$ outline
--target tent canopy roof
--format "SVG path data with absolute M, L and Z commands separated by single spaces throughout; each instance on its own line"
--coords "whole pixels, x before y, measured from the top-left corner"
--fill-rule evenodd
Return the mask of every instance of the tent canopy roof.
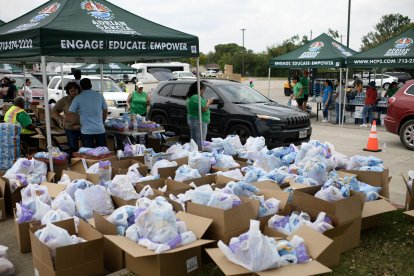
M 283 55 L 270 59 L 269 66 L 272 68 L 340 68 L 345 66 L 347 57 L 354 55 L 357 52 L 349 48 L 338 42 L 323 32 L 322 34 L 301 47 Z
M 357 54 L 349 58 L 349 67 L 362 68 L 401 68 L 414 67 L 414 29 L 410 29 L 405 32 L 390 39 L 379 46 Z
M 104 64 L 103 67 L 103 74 L 135 74 L 137 70 L 137 69 L 128 66 L 122 63 L 110 63 L 108 64 Z M 81 66 L 77 68 L 77 69 L 81 70 L 82 74 L 100 74 L 100 64 L 85 64 Z
M 111 61 L 121 61 L 139 59 L 153 59 L 183 57 L 196 57 L 199 53 L 198 37 L 163 26 L 133 14 L 105 0 L 94 1 L 76 0 L 54 0 L 46 3 L 18 18 L 0 27 L 0 60 L 5 60 L 25 62 L 39 62 L 40 56 L 47 56 L 47 61 L 99 63 L 107 63 Z

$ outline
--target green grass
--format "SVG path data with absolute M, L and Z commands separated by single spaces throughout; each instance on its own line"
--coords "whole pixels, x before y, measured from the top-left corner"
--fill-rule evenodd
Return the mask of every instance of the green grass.
M 357 248 L 342 254 L 340 265 L 334 268 L 332 275 L 414 275 L 414 220 L 409 219 L 402 211 L 397 211 L 382 215 L 382 224 L 375 228 L 361 232 L 361 245 Z M 209 263 L 197 276 L 220 276 L 224 275 L 215 264 Z

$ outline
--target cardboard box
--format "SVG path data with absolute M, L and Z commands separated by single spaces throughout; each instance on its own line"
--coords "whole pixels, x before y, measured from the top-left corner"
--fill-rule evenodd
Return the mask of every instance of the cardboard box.
M 116 175 L 120 174 L 123 175 L 127 174 L 128 170 L 129 167 L 135 164 L 139 164 L 138 172 L 143 176 L 146 176 L 148 173 L 148 168 L 142 163 L 136 160 L 132 159 L 125 159 L 123 160 L 111 161 L 112 174 L 112 178 Z
M 126 268 L 137 275 L 149 275 L 153 276 L 174 275 L 195 275 L 200 269 L 202 264 L 201 255 L 201 247 L 206 244 L 213 242 L 213 241 L 201 239 L 204 234 L 212 222 L 212 220 L 182 212 L 178 212 L 176 216 L 181 220 L 186 222 L 188 229 L 194 232 L 198 240 L 189 244 L 158 254 L 143 247 L 125 237 L 112 235 L 105 235 L 106 238 L 125 252 L 125 258 Z
M 177 162 L 177 166 L 186 165 L 188 165 L 188 157 L 182 157 L 184 158 L 172 159 L 169 161 L 173 161 Z
M 6 214 L 5 201 L 5 193 L 6 183 L 1 178 L 0 181 L 0 221 L 5 221 L 7 218 Z
M 20 253 L 27 253 L 31 252 L 31 246 L 29 230 L 32 222 L 40 223 L 40 221 L 36 221 L 20 223 L 17 222 L 16 209 L 14 209 L 14 216 L 15 234 L 18 246 Z
M 172 167 L 158 168 L 158 174 L 159 174 L 161 178 L 167 178 L 171 177 L 173 180 L 175 177 L 175 173 L 179 166 L 174 166 Z
M 161 178 L 155 180 L 137 183 L 136 188 L 137 192 L 141 191 L 141 190 L 144 186 L 149 185 L 153 190 L 155 194 L 160 196 L 164 196 L 168 198 L 170 194 L 177 195 L 181 193 L 185 193 L 188 190 L 192 189 L 190 186 L 181 182 L 175 181 L 171 179 L 167 179 Z M 158 189 L 160 188 L 164 188 L 162 187 L 167 186 L 167 188 L 166 192 L 163 192 Z
M 25 187 L 22 187 L 19 181 L 15 180 L 11 180 L 11 182 L 8 178 L 2 177 L 1 178 L 5 183 L 5 189 L 4 196 L 6 211 L 7 214 L 13 215 L 14 213 L 13 209 L 15 208 L 15 204 L 19 202 L 21 202 L 22 198 L 21 197 L 21 190 Z M 47 182 L 52 182 L 54 178 L 55 174 L 52 172 L 48 172 L 46 178 Z
M 64 171 L 63 170 L 62 175 L 64 174 L 68 175 L 71 181 L 78 179 L 85 179 L 93 183 L 94 184 L 98 184 L 99 182 L 99 175 L 95 174 L 84 173 L 80 173 L 73 171 Z
M 48 182 L 44 182 L 40 185 L 48 188 L 48 193 L 51 198 L 54 199 L 63 191 L 66 189 L 66 185 L 64 184 L 60 184 Z
M 48 276 L 57 275 L 55 276 L 84 275 L 104 275 L 103 264 L 103 239 L 101 234 L 87 223 L 82 220 L 79 221 L 78 230 L 76 234 L 74 220 L 66 220 L 54 223 L 56 225 L 67 230 L 71 236 L 75 234 L 80 237 L 86 240 L 86 242 L 56 248 L 56 254 L 54 259 L 51 255 L 50 249 L 35 236 L 34 233 L 45 226 L 34 227 L 30 229 L 30 238 L 33 251 L 33 264 L 36 275 Z
M 111 163 L 114 161 L 118 161 L 119 159 L 115 156 L 111 156 L 98 160 L 93 159 L 77 158 L 72 158 L 71 161 L 71 170 L 77 172 L 82 173 L 86 173 L 86 169 L 88 168 L 94 164 L 100 161 L 111 161 Z
M 106 237 L 104 236 L 103 254 L 104 264 L 105 268 L 110 272 L 113 272 L 125 268 L 125 254 L 123 250 Z M 94 224 L 94 228 L 103 235 L 117 235 L 117 226 L 111 223 L 104 217 L 94 212 L 94 218 L 93 220 Z
M 410 210 L 414 209 L 414 196 L 413 192 L 414 186 L 414 181 L 412 181 L 410 185 L 408 181 L 402 174 L 402 177 L 405 184 L 407 190 L 406 193 L 405 210 L 409 211 Z M 411 185 L 411 188 L 410 186 Z
M 278 213 L 290 213 L 291 209 L 289 204 L 288 203 L 289 197 L 289 193 L 285 192 L 281 190 L 274 190 L 260 189 L 260 195 L 263 195 L 265 200 L 269 199 L 270 198 L 274 198 L 280 201 Z M 274 215 L 275 214 L 271 215 L 265 216 L 259 218 L 257 215 L 257 220 L 261 221 L 260 222 L 260 229 L 263 230 L 267 224 L 269 219 Z
M 348 198 L 333 202 L 329 202 L 318 198 L 314 196 L 316 192 L 320 190 L 320 186 L 313 186 L 293 191 L 293 196 L 292 205 L 297 208 L 305 212 L 309 213 L 313 211 L 321 212 L 322 211 L 326 213 L 333 221 L 336 225 L 340 225 L 352 222 L 356 220 L 361 218 L 362 214 L 362 204 L 360 195 L 352 191 L 351 192 L 351 196 Z
M 226 243 L 228 243 L 232 237 L 237 236 L 249 230 L 250 220 L 256 218 L 259 210 L 259 201 L 250 199 L 241 198 L 242 204 L 233 208 L 226 210 L 189 202 L 186 203 L 186 209 L 188 213 L 211 219 L 214 220 L 206 233 L 206 238 L 216 240 L 221 240 Z
M 350 170 L 348 171 L 346 170 L 338 172 L 340 176 L 356 176 L 358 180 L 373 186 L 378 186 L 382 188 L 380 192 L 380 197 L 378 200 L 365 202 L 365 198 L 364 194 L 360 193 L 361 198 L 364 201 L 362 213 L 362 229 L 368 229 L 377 226 L 381 223 L 380 215 L 389 212 L 397 210 L 397 208 L 390 203 L 388 199 L 389 197 L 389 184 L 390 178 L 388 169 L 384 169 L 383 172 L 362 171 Z
M 403 213 L 405 214 L 411 218 L 412 219 L 414 219 L 414 210 L 409 210 L 411 211 L 407 211 Z
M 313 230 L 303 225 L 296 233 L 305 240 L 305 244 L 309 254 L 311 256 L 312 260 L 306 263 L 301 264 L 289 265 L 261 272 L 254 273 L 243 267 L 229 261 L 225 256 L 220 249 L 216 248 L 212 249 L 206 249 L 208 254 L 225 275 L 299 275 L 317 275 L 331 272 L 331 270 L 317 261 L 318 257 L 326 250 L 332 242 L 332 240 Z M 272 233 L 264 233 L 265 235 L 272 236 Z M 288 236 L 288 240 L 292 239 Z
M 127 158 L 127 156 L 119 158 L 119 160 L 134 160 L 138 161 L 143 164 L 145 163 L 145 160 L 143 155 L 138 155 L 140 156 L 128 156 Z
M 213 185 L 213 183 L 215 187 L 222 188 L 228 183 L 232 181 L 238 181 L 236 180 L 222 175 L 210 174 L 211 175 L 206 175 L 199 178 L 191 179 L 183 181 L 183 183 L 188 184 L 194 183 L 197 186 L 201 186 L 207 184 Z

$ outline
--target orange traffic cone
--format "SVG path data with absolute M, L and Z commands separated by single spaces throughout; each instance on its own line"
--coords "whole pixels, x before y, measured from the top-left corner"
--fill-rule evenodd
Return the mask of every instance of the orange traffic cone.
M 365 151 L 375 152 L 379 152 L 382 150 L 378 148 L 378 143 L 376 125 L 376 120 L 373 120 L 371 129 L 367 145 L 367 147 L 362 149 Z

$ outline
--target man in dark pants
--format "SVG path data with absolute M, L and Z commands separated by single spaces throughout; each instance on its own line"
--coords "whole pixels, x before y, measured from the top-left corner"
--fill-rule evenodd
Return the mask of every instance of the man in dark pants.
M 93 90 L 90 78 L 83 78 L 80 82 L 82 93 L 75 97 L 69 109 L 69 115 L 70 119 L 74 119 L 74 115 L 78 112 L 80 116 L 81 132 L 82 145 L 85 147 L 94 148 L 98 146 L 106 146 L 106 138 L 104 125 L 108 112 L 108 108 L 103 95 Z

